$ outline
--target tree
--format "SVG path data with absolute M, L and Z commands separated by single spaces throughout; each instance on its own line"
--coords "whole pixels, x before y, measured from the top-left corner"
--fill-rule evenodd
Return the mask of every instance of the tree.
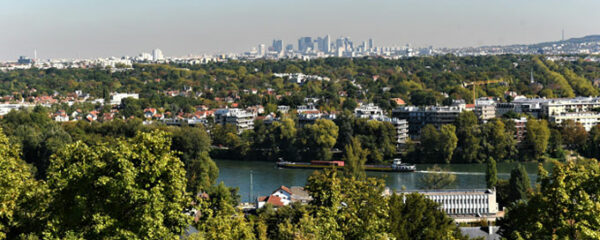
M 550 175 L 540 164 L 539 173 L 540 190 L 532 195 L 528 201 L 520 201 L 508 208 L 505 217 L 499 221 L 500 228 L 499 234 L 509 239 L 598 239 L 600 235 L 600 206 L 597 201 L 598 193 L 600 189 L 597 183 L 600 176 L 600 168 L 597 160 L 581 160 L 564 163 L 554 162 L 554 166 Z
M 487 188 L 490 189 L 494 188 L 496 185 L 498 180 L 497 177 L 497 171 L 496 162 L 493 157 L 489 157 L 487 162 L 486 181 Z
M 426 162 L 437 163 L 439 158 L 445 163 L 449 163 L 452 158 L 453 153 L 457 145 L 458 140 L 455 133 L 455 127 L 452 125 L 442 125 L 440 131 L 436 130 L 434 126 L 427 124 L 421 131 L 421 145 L 420 149 L 423 154 L 423 157 Z
M 335 145 L 338 134 L 338 128 L 335 123 L 330 120 L 324 119 L 319 119 L 313 124 L 306 125 L 303 129 L 301 141 L 302 146 L 308 149 L 304 149 L 308 151 L 308 155 L 321 160 L 329 160 L 332 156 L 331 152 L 331 148 Z
M 474 112 L 470 111 L 462 111 L 459 115 L 456 121 L 456 133 L 458 140 L 457 144 L 457 148 L 454 156 L 457 162 L 468 163 L 479 162 L 480 160 L 478 154 L 481 148 L 480 144 L 479 131 L 478 119 Z
M 271 149 L 274 149 L 277 157 L 282 157 L 288 160 L 295 160 L 297 157 L 297 149 L 295 143 L 297 135 L 297 130 L 295 126 L 295 122 L 289 118 L 284 118 L 279 122 L 275 122 L 270 126 L 268 135 Z
M 561 124 L 561 136 L 563 137 L 563 141 L 569 149 L 579 149 L 583 147 L 587 139 L 587 133 L 585 129 L 582 124 L 569 119 L 565 121 Z
M 509 182 L 510 191 L 509 194 L 509 202 L 514 202 L 521 199 L 526 199 L 527 195 L 531 188 L 530 180 L 525 168 L 523 165 L 519 164 L 518 166 L 511 171 Z
M 342 109 L 347 110 L 354 111 L 358 105 L 356 101 L 355 100 L 351 98 L 347 98 L 343 103 L 342 105 Z
M 344 168 L 347 176 L 353 176 L 358 179 L 362 179 L 366 177 L 364 165 L 367 160 L 367 156 L 369 152 L 368 150 L 362 148 L 360 143 L 358 139 L 353 137 L 351 140 L 351 144 L 346 145 L 344 150 L 344 154 L 342 160 L 346 163 Z
M 223 239 L 227 240 L 246 239 L 255 239 L 255 235 L 252 227 L 252 223 L 245 218 L 243 213 L 234 207 L 237 203 L 230 188 L 226 187 L 222 182 L 219 185 L 211 186 L 206 195 L 198 195 L 194 208 L 197 210 L 196 217 L 196 221 L 194 224 L 199 232 L 194 235 L 193 238 L 206 239 Z
M 440 133 L 441 154 L 443 161 L 444 159 L 445 163 L 450 163 L 451 160 L 455 149 L 456 149 L 457 144 L 458 140 L 455 133 L 455 126 L 450 124 L 446 124 L 441 126 Z
M 41 221 L 45 217 L 44 212 L 46 210 L 47 198 L 47 190 L 43 182 L 38 182 L 34 177 L 32 173 L 31 167 L 19 158 L 19 149 L 18 145 L 11 145 L 1 129 L 0 130 L 0 239 L 15 239 L 29 235 L 35 237 L 35 233 L 39 233 L 42 230 Z
M 595 125 L 590 131 L 588 135 L 588 139 L 585 144 L 583 149 L 582 154 L 587 157 L 599 159 L 600 157 L 600 125 Z
M 316 222 L 315 227 L 321 231 L 325 230 L 327 233 L 318 233 L 328 239 L 384 239 L 388 228 L 387 219 L 389 219 L 389 211 L 386 199 L 383 195 L 385 184 L 381 179 L 370 178 L 358 179 L 353 176 L 348 177 L 338 177 L 336 171 L 327 169 L 323 172 L 316 172 L 310 176 L 306 188 L 314 199 L 309 204 L 309 209 Z
M 435 165 L 431 168 L 428 168 L 426 173 L 419 179 L 424 189 L 442 189 L 451 186 L 456 180 L 456 175 L 453 174 L 446 171 L 437 165 Z
M 413 193 L 409 194 L 393 194 L 390 198 L 389 202 L 390 216 L 390 233 L 397 239 L 468 239 L 461 235 L 460 231 L 457 227 L 452 218 L 448 217 L 443 211 L 439 210 L 439 205 L 435 202 L 418 193 Z
M 219 174 L 219 170 L 216 164 L 210 157 L 208 152 L 201 152 L 200 155 L 193 159 L 188 161 L 185 166 L 186 172 L 187 186 L 187 190 L 193 194 L 199 193 L 200 191 L 205 190 L 211 186 L 211 185 L 215 184 Z
M 418 106 L 425 105 L 437 105 L 442 97 L 440 93 L 430 90 L 419 90 L 411 92 L 410 99 L 411 103 Z
M 516 146 L 516 142 L 511 134 L 507 134 L 507 130 L 505 124 L 499 119 L 494 119 L 482 126 L 482 138 L 481 145 L 485 153 L 485 157 L 494 157 L 499 160 L 507 160 L 517 153 Z
M 48 223 L 43 235 L 55 238 L 63 238 L 68 236 L 80 238 L 175 238 L 189 225 L 189 218 L 184 212 L 185 206 L 191 202 L 186 191 L 185 171 L 182 163 L 170 149 L 171 140 L 166 133 L 159 131 L 140 133 L 134 138 L 116 140 L 114 144 L 104 143 L 93 146 L 89 146 L 81 142 L 77 142 L 62 149 L 52 159 L 48 174 L 48 184 L 52 197 Z
M 564 159 L 565 158 L 565 154 L 564 150 L 562 146 L 563 141 L 561 132 L 559 130 L 555 129 L 550 129 L 550 135 L 548 147 L 547 151 L 550 156 L 554 158 L 560 159 Z
M 120 112 L 123 116 L 128 117 L 132 116 L 140 118 L 143 116 L 143 111 L 142 107 L 140 103 L 140 100 L 132 98 L 124 98 L 126 99 L 122 99 L 122 109 Z
M 523 146 L 528 158 L 534 160 L 539 160 L 546 151 L 548 144 L 550 132 L 547 122 L 544 120 L 536 120 L 530 118 L 527 122 L 526 127 L 527 131 L 524 142 Z
M 193 127 L 183 126 L 168 129 L 172 132 L 172 142 L 171 149 L 179 153 L 186 169 L 187 190 L 195 194 L 201 190 L 205 190 L 210 186 L 216 183 L 219 172 L 216 163 L 210 158 L 209 154 L 211 143 L 210 138 L 205 130 L 201 127 Z

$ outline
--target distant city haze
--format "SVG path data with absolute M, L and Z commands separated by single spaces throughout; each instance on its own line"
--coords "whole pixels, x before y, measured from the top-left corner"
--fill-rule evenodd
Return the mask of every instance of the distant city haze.
M 14 1 L 6 0 L 0 8 L 0 60 L 15 60 L 21 55 L 32 57 L 35 48 L 39 58 L 83 58 L 133 56 L 159 47 L 166 56 L 182 56 L 246 51 L 262 43 L 269 46 L 273 39 L 282 39 L 286 45 L 291 43 L 296 47 L 299 38 L 303 36 L 324 36 L 328 34 L 333 38 L 347 36 L 356 41 L 364 41 L 373 38 L 375 46 L 402 46 L 408 44 L 417 47 L 459 47 L 489 45 L 522 44 L 560 40 L 563 28 L 567 38 L 596 34 L 600 34 L 600 1 L 580 0 L 495 0 L 366 0 L 360 1 L 326 0 L 141 0 L 52 0 L 32 0 Z

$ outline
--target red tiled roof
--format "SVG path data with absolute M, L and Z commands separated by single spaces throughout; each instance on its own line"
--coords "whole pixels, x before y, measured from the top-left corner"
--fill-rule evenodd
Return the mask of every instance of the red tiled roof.
M 291 194 L 292 194 L 291 190 L 288 188 L 282 185 L 282 186 L 279 187 L 276 191 L 280 189 Z
M 258 196 L 258 201 L 261 202 L 266 200 L 267 198 L 267 196 L 260 196 L 259 198 Z
M 280 207 L 284 206 L 283 201 L 282 203 L 281 198 L 277 196 L 272 195 L 270 196 L 269 196 L 266 202 L 272 204 L 274 206 Z
M 403 99 L 399 98 L 393 98 L 390 100 L 394 101 L 397 105 L 405 105 L 405 101 Z

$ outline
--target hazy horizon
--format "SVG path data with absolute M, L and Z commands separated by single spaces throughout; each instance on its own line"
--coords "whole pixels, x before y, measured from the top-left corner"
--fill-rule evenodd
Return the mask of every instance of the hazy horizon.
M 400 46 L 408 44 L 418 47 L 462 47 L 492 45 L 526 44 L 561 40 L 561 29 L 565 30 L 565 39 L 600 34 L 600 30 L 596 23 L 600 21 L 600 14 L 595 13 L 600 7 L 600 1 L 595 2 L 583 0 L 566 1 L 552 0 L 535 0 L 523 2 L 514 0 L 492 2 L 472 0 L 431 0 L 427 1 L 407 0 L 398 1 L 380 0 L 353 2 L 337 0 L 322 0 L 286 1 L 268 0 L 245 1 L 239 0 L 204 1 L 183 0 L 175 1 L 153 0 L 143 1 L 139 0 L 123 1 L 112 0 L 100 1 L 93 0 L 85 1 L 63 0 L 51 1 L 32 0 L 4 3 L 0 11 L 0 23 L 5 34 L 0 39 L 0 60 L 15 60 L 21 55 L 32 57 L 35 48 L 39 58 L 83 58 L 133 56 L 159 48 L 168 56 L 178 56 L 220 53 L 235 53 L 249 50 L 261 43 L 270 46 L 272 39 L 283 39 L 285 44 L 291 43 L 296 47 L 297 39 L 302 36 L 318 37 L 328 34 L 334 39 L 341 36 L 348 36 L 357 43 L 373 37 L 376 46 Z

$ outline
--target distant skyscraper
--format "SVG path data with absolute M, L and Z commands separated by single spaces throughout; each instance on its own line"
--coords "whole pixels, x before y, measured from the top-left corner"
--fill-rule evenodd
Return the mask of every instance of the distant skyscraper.
M 258 47 L 258 55 L 261 56 L 265 56 L 266 54 L 266 48 L 265 44 L 259 44 Z
M 273 51 L 278 52 L 278 53 L 283 51 L 283 40 L 276 40 L 278 39 L 274 40 L 273 41 L 272 45 Z
M 324 39 L 323 38 L 324 49 L 323 47 L 322 51 L 327 53 L 331 52 L 331 40 L 329 35 L 326 35 Z
M 155 61 L 163 60 L 164 58 L 163 54 L 161 50 L 157 48 L 152 51 L 152 60 Z
M 301 37 L 298 41 L 298 51 L 303 52 L 307 51 L 308 48 L 314 49 L 313 43 L 311 37 Z
M 370 50 L 374 48 L 373 39 L 371 38 L 369 38 L 368 43 L 368 49 Z
M 340 47 L 341 48 L 345 49 L 344 39 L 343 38 L 340 38 L 336 39 L 336 45 L 335 43 L 336 51 L 339 51 Z

